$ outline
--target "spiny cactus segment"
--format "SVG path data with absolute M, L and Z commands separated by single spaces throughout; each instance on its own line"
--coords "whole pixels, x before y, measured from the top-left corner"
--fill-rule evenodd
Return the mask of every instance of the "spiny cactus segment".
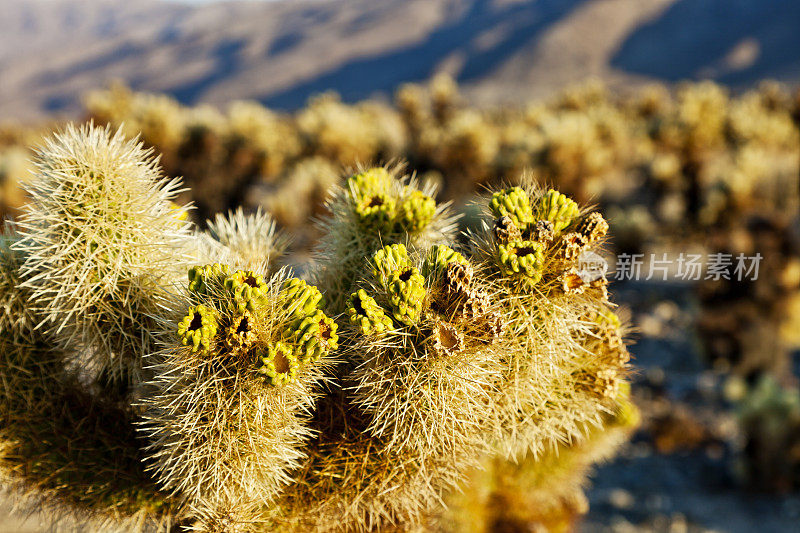
M 328 310 L 333 313 L 342 313 L 347 310 L 349 297 L 358 289 L 357 284 L 362 277 L 365 258 L 371 258 L 376 251 L 386 246 L 401 244 L 410 252 L 437 244 L 451 244 L 454 240 L 456 225 L 447 205 L 437 205 L 435 200 L 436 188 L 434 182 L 426 182 L 422 187 L 413 176 L 402 176 L 400 167 L 374 167 L 349 177 L 344 187 L 335 190 L 327 205 L 330 214 L 318 222 L 322 237 L 315 250 L 322 268 L 314 271 L 314 283 L 325 287 Z M 388 275 L 398 266 L 390 266 L 382 274 L 388 283 Z
M 190 225 L 182 216 L 186 209 L 172 203 L 180 189 L 180 180 L 164 178 L 156 157 L 139 142 L 126 139 L 122 132 L 87 124 L 79 128 L 71 125 L 50 137 L 38 151 L 34 160 L 35 174 L 28 184 L 29 201 L 18 223 L 19 239 L 12 245 L 26 259 L 20 268 L 20 281 L 30 293 L 31 304 L 43 314 L 43 327 L 53 333 L 53 342 L 71 354 L 78 354 L 79 363 L 93 379 L 126 383 L 133 387 L 150 372 L 143 366 L 142 352 L 153 351 L 152 320 L 163 294 L 163 287 L 177 281 L 188 261 L 182 248 L 190 236 Z

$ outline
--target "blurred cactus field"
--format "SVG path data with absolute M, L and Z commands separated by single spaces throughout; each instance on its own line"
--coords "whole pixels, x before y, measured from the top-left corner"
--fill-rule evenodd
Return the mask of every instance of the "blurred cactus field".
M 739 93 L 709 81 L 614 90 L 592 80 L 525 104 L 475 107 L 450 77 L 439 75 L 425 83 L 401 85 L 392 98 L 345 103 L 333 92 L 318 94 L 295 112 L 280 112 L 246 100 L 223 107 L 187 106 L 166 95 L 137 92 L 119 84 L 85 94 L 81 126 L 59 121 L 28 126 L 0 126 L 0 215 L 6 219 L 0 242 L 0 471 L 9 503 L 23 518 L 2 530 L 176 531 L 415 531 L 463 532 L 671 531 L 791 531 L 800 521 L 800 93 L 771 80 Z M 757 278 L 703 276 L 693 282 L 655 275 L 653 258 L 689 255 L 761 258 Z M 620 257 L 645 257 L 639 280 L 619 275 Z M 609 268 L 586 275 L 581 262 L 588 256 L 604 259 Z

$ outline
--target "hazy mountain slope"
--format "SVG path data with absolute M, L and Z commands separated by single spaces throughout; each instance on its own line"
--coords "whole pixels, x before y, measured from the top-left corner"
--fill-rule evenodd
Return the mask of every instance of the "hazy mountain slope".
M 118 78 L 141 90 L 169 92 L 188 104 L 202 101 L 220 104 L 234 98 L 255 98 L 275 107 L 292 108 L 302 105 L 311 94 L 334 88 L 348 101 L 392 91 L 402 82 L 421 80 L 442 69 L 455 74 L 477 101 L 514 101 L 546 94 L 565 84 L 594 75 L 615 83 L 712 75 L 730 83 L 747 84 L 763 76 L 779 76 L 790 81 L 800 78 L 798 11 L 796 0 L 647 0 L 289 0 L 269 2 L 233 2 L 190 5 L 149 0 L 0 0 L 0 120 L 16 117 L 28 118 L 54 112 L 73 113 L 79 109 L 81 94 Z M 746 32 L 755 20 L 755 31 Z
M 794 82 L 800 77 L 800 3 L 795 0 L 744 1 L 718 0 L 682 0 L 673 4 L 658 18 L 636 29 L 611 59 L 611 64 L 617 68 L 669 80 L 678 80 L 699 75 L 713 77 L 725 83 L 744 83 L 767 76 Z

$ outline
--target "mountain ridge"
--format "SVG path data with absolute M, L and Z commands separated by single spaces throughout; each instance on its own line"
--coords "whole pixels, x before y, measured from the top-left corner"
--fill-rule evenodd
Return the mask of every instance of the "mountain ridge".
M 792 83 L 800 79 L 800 59 L 790 51 L 800 49 L 800 38 L 791 28 L 800 26 L 800 7 L 790 0 L 775 0 L 766 6 L 757 0 L 648 0 L 306 0 L 258 2 L 244 0 L 193 4 L 160 1 L 82 0 L 0 0 L 0 119 L 38 119 L 50 115 L 77 116 L 83 94 L 118 79 L 138 90 L 169 93 L 186 104 L 206 103 L 221 105 L 232 99 L 255 99 L 278 109 L 295 109 L 319 91 L 337 90 L 346 101 L 391 94 L 400 83 L 425 80 L 440 71 L 449 72 L 460 81 L 468 98 L 479 104 L 514 103 L 548 95 L 564 85 L 595 76 L 615 87 L 709 76 L 737 88 L 751 85 L 764 76 Z

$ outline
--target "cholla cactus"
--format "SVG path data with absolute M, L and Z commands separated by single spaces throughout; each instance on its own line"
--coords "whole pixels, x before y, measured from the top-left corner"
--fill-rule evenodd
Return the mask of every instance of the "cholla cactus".
M 212 266 L 190 270 L 189 294 L 172 302 L 173 313 L 165 315 L 155 332 L 163 349 L 156 356 L 158 373 L 150 387 L 156 392 L 145 399 L 145 430 L 152 441 L 149 454 L 154 471 L 165 489 L 184 496 L 207 529 L 236 529 L 248 525 L 292 478 L 291 473 L 304 457 L 303 444 L 313 432 L 308 425 L 320 381 L 337 342 L 336 327 L 316 306 L 320 299 L 307 296 L 313 289 L 280 273 L 266 282 L 258 272 L 233 270 Z
M 506 460 L 499 456 L 488 456 L 483 459 L 480 468 L 470 473 L 469 480 L 462 490 L 448 496 L 448 506 L 442 514 L 432 517 L 431 523 L 441 530 L 454 532 L 487 533 L 501 529 L 517 530 L 540 529 L 546 531 L 571 531 L 588 508 L 587 498 L 584 494 L 586 479 L 595 464 L 612 458 L 619 446 L 628 440 L 639 422 L 639 412 L 626 394 L 621 395 L 612 413 L 603 416 L 603 427 L 589 429 L 587 437 L 579 443 L 563 444 L 538 456 L 529 453 L 514 461 Z
M 143 455 L 129 409 L 105 398 L 97 399 L 66 367 L 67 353 L 38 327 L 43 318 L 29 305 L 30 292 L 21 283 L 20 270 L 25 261 L 24 255 L 12 246 L 21 238 L 12 227 L 6 227 L 0 237 L 0 474 L 7 489 L 24 504 L 23 509 L 45 510 L 55 524 L 63 519 L 73 526 L 78 523 L 95 530 L 139 530 L 145 528 L 165 531 L 182 521 L 184 515 L 179 502 L 158 489 L 156 483 L 144 470 Z
M 437 276 L 438 269 L 425 268 L 425 255 L 448 256 L 450 262 L 469 266 L 460 254 L 440 245 L 434 254 L 420 254 L 413 257 L 405 256 L 399 263 L 386 261 L 386 248 L 375 254 L 374 263 L 389 262 L 392 266 L 376 269 L 376 276 L 367 292 L 381 309 L 378 313 L 393 317 L 393 326 L 382 332 L 366 335 L 360 329 L 353 340 L 358 366 L 354 373 L 354 401 L 374 418 L 370 430 L 375 436 L 389 438 L 388 447 L 408 448 L 425 455 L 454 449 L 467 444 L 479 446 L 481 421 L 487 419 L 487 397 L 498 374 L 499 346 L 496 339 L 487 335 L 486 323 L 491 320 L 496 309 L 487 308 L 483 316 L 470 316 L 465 310 L 469 303 L 488 293 L 478 280 L 467 281 L 465 294 L 454 297 L 446 276 Z M 422 276 L 421 269 L 430 273 L 427 278 Z M 356 314 L 352 307 L 347 313 Z
M 141 354 L 152 350 L 152 315 L 156 310 L 161 284 L 170 281 L 185 260 L 180 252 L 182 241 L 188 237 L 188 223 L 181 219 L 182 208 L 176 210 L 171 202 L 178 190 L 181 182 L 162 178 L 156 159 L 138 143 L 126 140 L 121 133 L 89 125 L 81 128 L 70 126 L 50 139 L 38 153 L 35 163 L 38 174 L 27 189 L 31 199 L 20 222 L 21 239 L 14 245 L 26 258 L 21 270 L 24 285 L 31 293 L 32 305 L 40 311 L 59 345 L 81 355 L 79 364 L 106 380 L 136 383 L 142 376 Z
M 42 183 L 20 240 L 4 252 L 0 284 L 1 327 L 10 330 L 11 354 L 35 354 L 4 361 L 3 376 L 12 376 L 19 364 L 34 380 L 11 379 L 19 391 L 0 402 L 9 424 L 3 426 L 0 465 L 26 483 L 37 483 L 55 499 L 100 517 L 138 519 L 140 526 L 171 527 L 174 522 L 203 531 L 316 530 L 364 531 L 389 527 L 415 528 L 442 512 L 441 501 L 461 486 L 486 456 L 510 461 L 527 456 L 539 467 L 547 467 L 545 451 L 563 443 L 583 443 L 607 421 L 625 396 L 626 351 L 622 342 L 623 326 L 611 311 L 603 275 L 588 279 L 576 259 L 601 243 L 606 228 L 601 217 L 583 216 L 568 198 L 526 186 L 503 191 L 503 211 L 493 214 L 487 200 L 484 228 L 468 249 L 452 249 L 452 219 L 433 201 L 433 192 L 382 168 L 354 175 L 332 198 L 316 278 L 319 289 L 282 271 L 270 275 L 273 232 L 266 218 L 236 216 L 212 226 L 212 235 L 195 233 L 165 196 L 166 185 L 133 171 L 155 169 L 147 159 L 119 157 L 121 139 L 91 127 L 60 137 L 43 158 Z M 108 375 L 138 381 L 145 355 L 149 377 L 130 394 L 98 394 L 97 384 L 75 371 L 75 361 L 91 359 Z M 102 292 L 89 307 L 73 307 L 65 318 L 55 312 L 66 298 L 43 276 L 46 271 L 79 293 L 89 287 Z M 94 428 L 110 417 L 115 421 L 79 441 L 85 448 L 66 447 L 65 460 L 47 458 L 47 443 L 73 436 L 88 421 Z M 114 350 L 104 351 L 75 332 L 101 331 Z M 42 402 L 27 423 L 19 413 L 29 397 Z M 67 223 L 45 225 L 44 206 L 65 215 Z M 121 457 L 121 463 L 88 462 L 81 452 L 95 455 Z M 118 353 L 128 356 L 123 371 L 110 364 Z M 76 498 L 72 478 L 93 492 Z M 44 303 L 37 307 L 20 305 L 22 294 Z M 62 252 L 57 263 L 41 255 L 50 248 Z M 35 349 L 25 344 L 24 334 L 39 335 Z M 131 183 L 118 185 L 107 176 L 129 176 Z M 48 330 L 35 327 L 48 320 L 61 322 Z M 322 308 L 340 311 L 338 324 Z M 84 158 L 99 166 L 80 167 Z M 79 422 L 63 427 L 72 414 Z M 142 211 L 152 224 L 143 228 Z M 334 356 L 343 360 L 333 373 Z M 184 254 L 196 261 L 190 269 Z M 173 271 L 183 269 L 180 283 Z
M 593 424 L 614 403 L 620 381 L 624 379 L 626 358 L 614 366 L 607 362 L 597 363 L 597 346 L 588 346 L 585 338 L 597 336 L 594 323 L 583 317 L 587 313 L 605 313 L 607 295 L 604 272 L 585 272 L 579 269 L 578 257 L 601 243 L 605 225 L 594 215 L 580 217 L 577 204 L 552 189 L 544 194 L 532 185 L 524 185 L 515 191 L 515 195 L 527 194 L 530 201 L 518 200 L 515 205 L 531 204 L 534 215 L 531 220 L 546 220 L 554 226 L 553 238 L 544 241 L 506 242 L 495 230 L 497 222 L 485 224 L 482 233 L 473 235 L 473 255 L 479 263 L 482 271 L 499 291 L 497 296 L 503 305 L 508 329 L 513 332 L 511 345 L 505 349 L 504 367 L 513 370 L 504 372 L 504 382 L 497 387 L 506 397 L 497 404 L 506 406 L 495 410 L 504 437 L 496 441 L 498 449 L 512 457 L 529 450 L 535 454 L 547 447 L 549 442 L 580 440 L 581 426 Z M 534 260 L 517 269 L 509 267 L 515 257 L 508 250 L 519 250 L 523 245 L 530 248 Z M 565 254 L 564 250 L 575 243 L 573 236 L 562 231 L 573 224 L 586 234 L 577 250 Z M 543 355 L 554 365 L 549 369 L 535 363 Z M 520 230 L 523 235 L 530 235 L 535 223 L 529 223 Z M 508 213 L 492 212 L 491 216 L 506 217 Z M 570 283 L 565 283 L 566 276 L 574 276 Z M 591 246 L 588 239 L 593 235 L 595 241 Z M 601 388 L 601 384 L 611 384 L 610 388 Z
M 738 459 L 737 472 L 744 483 L 755 489 L 782 492 L 796 488 L 800 485 L 800 463 L 796 454 L 790 451 L 796 450 L 800 437 L 800 391 L 795 387 L 784 387 L 769 375 L 763 375 L 739 402 L 737 409 L 738 420 L 745 440 L 745 447 Z
M 338 377 L 347 393 L 329 397 L 321 403 L 320 438 L 296 485 L 289 488 L 269 515 L 275 523 L 320 530 L 354 529 L 365 530 L 389 523 L 418 524 L 437 509 L 436 500 L 456 489 L 483 457 L 495 455 L 501 460 L 514 460 L 529 453 L 534 462 L 557 443 L 582 442 L 615 410 L 623 389 L 627 363 L 620 322 L 615 321 L 606 300 L 605 277 L 586 281 L 587 287 L 580 293 L 563 289 L 559 278 L 578 265 L 576 257 L 565 257 L 564 248 L 575 240 L 563 231 L 574 226 L 582 253 L 603 242 L 606 222 L 594 214 L 582 218 L 575 203 L 553 191 L 545 196 L 530 186 L 503 191 L 516 197 L 502 212 L 494 205 L 497 215 L 530 239 L 536 250 L 536 278 L 522 284 L 504 268 L 497 249 L 510 243 L 497 238 L 488 223 L 484 234 L 471 236 L 476 245 L 464 255 L 442 243 L 412 248 L 396 243 L 377 246 L 351 293 L 342 331 L 345 363 Z M 381 172 L 355 176 L 353 186 L 374 191 L 381 182 Z M 330 220 L 330 232 L 339 232 L 348 221 L 342 217 Z M 334 479 L 360 479 L 355 487 L 335 485 Z M 533 206 L 541 206 L 543 220 L 537 220 Z M 521 224 L 519 229 L 510 214 L 515 211 Z M 544 357 L 553 364 L 539 365 L 538 358 Z M 379 232 L 374 224 L 361 230 Z
M 433 198 L 436 192 L 434 186 L 427 186 L 420 190 L 414 178 L 400 177 L 400 168 L 374 167 L 355 174 L 348 179 L 344 187 L 336 189 L 328 203 L 330 214 L 319 226 L 322 237 L 316 249 L 318 263 L 322 266 L 315 275 L 317 284 L 326 288 L 329 308 L 333 313 L 345 311 L 347 298 L 354 292 L 356 280 L 360 277 L 367 257 L 384 245 L 403 244 L 412 250 L 440 243 L 446 244 L 452 242 L 455 228 L 455 218 L 451 216 L 447 205 L 437 206 Z

